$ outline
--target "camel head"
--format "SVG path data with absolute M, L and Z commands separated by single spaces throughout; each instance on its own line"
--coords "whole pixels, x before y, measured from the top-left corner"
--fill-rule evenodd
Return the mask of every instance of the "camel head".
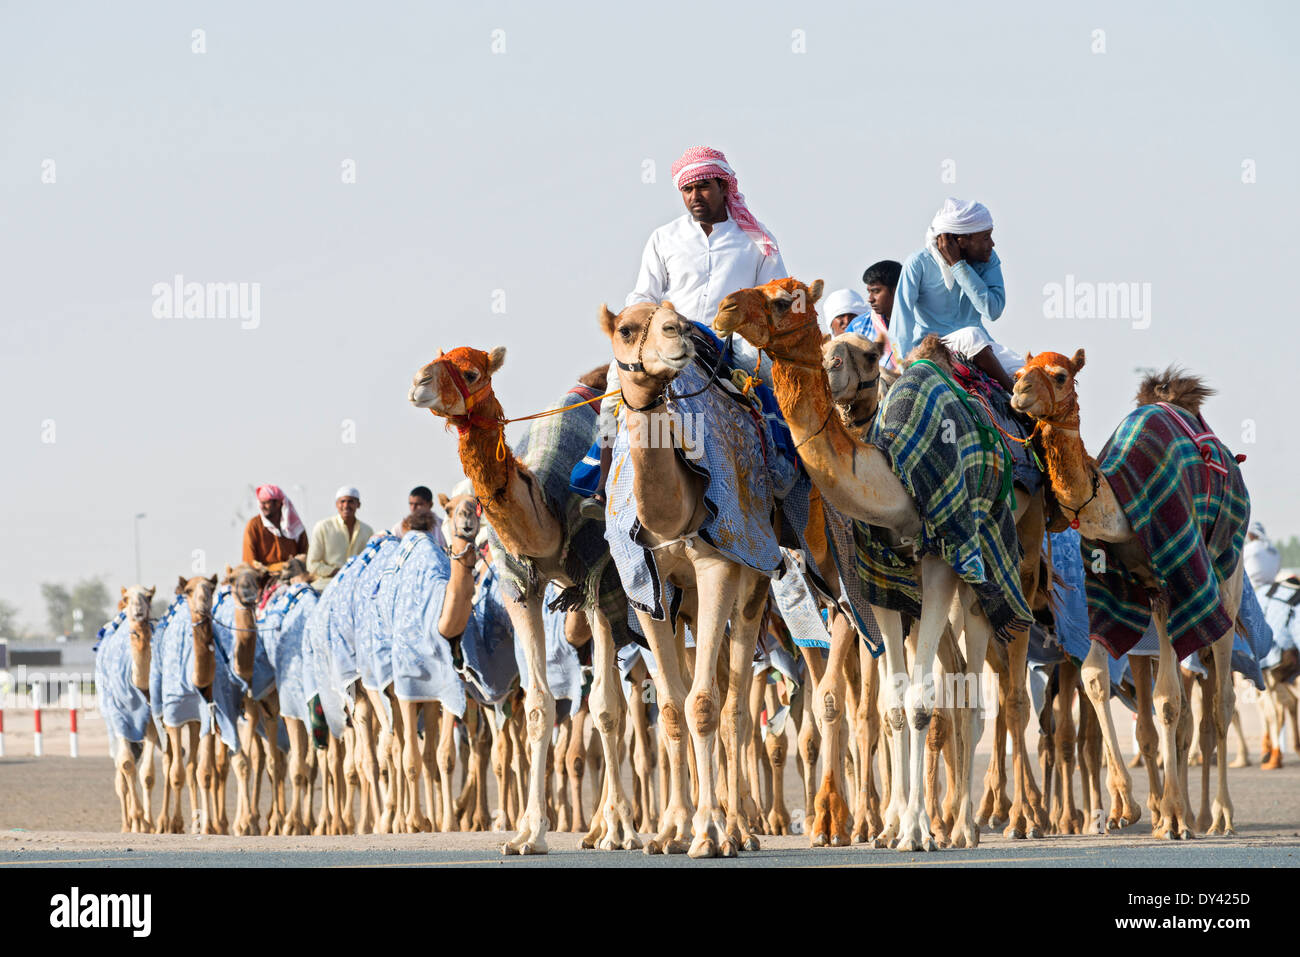
M 413 406 L 429 409 L 433 414 L 447 418 L 464 429 L 473 423 L 473 411 L 476 405 L 493 396 L 491 378 L 503 365 L 505 357 L 505 347 L 496 347 L 490 353 L 467 347 L 459 347 L 447 353 L 442 353 L 416 373 L 408 397 Z
M 482 509 L 474 494 L 465 494 L 452 497 L 440 492 L 437 499 L 447 515 L 442 527 L 444 539 L 449 546 L 455 537 L 471 543 L 477 539 L 482 523 Z
M 148 694 L 151 657 L 151 644 L 152 630 L 150 624 L 151 601 L 155 593 L 154 586 L 146 589 L 139 584 L 129 588 L 122 588 L 119 608 L 126 611 L 130 627 L 130 640 L 132 656 L 132 685 Z
M 285 562 L 278 576 L 279 583 L 283 585 L 306 583 L 310 581 L 311 575 L 308 570 L 304 556 L 297 555 Z
M 226 566 L 224 583 L 231 586 L 231 596 L 236 602 L 234 625 L 234 670 L 237 676 L 246 682 L 252 682 L 257 639 L 256 610 L 264 587 L 271 577 L 269 569 L 261 563 L 255 561 L 251 563 L 242 563 L 234 568 Z
M 620 382 L 646 389 L 653 395 L 661 394 L 664 386 L 686 368 L 694 356 L 694 346 L 688 336 L 689 323 L 677 313 L 670 302 L 632 304 L 615 316 L 603 303 L 599 314 L 600 326 L 611 342 L 615 359 L 620 371 Z
M 1076 375 L 1085 365 L 1085 351 L 1079 348 L 1071 358 L 1052 352 L 1043 352 L 1036 355 L 1026 353 L 1026 364 L 1017 372 L 1011 403 L 1015 410 L 1049 424 L 1078 428 L 1078 404 L 1075 386 Z
M 878 388 L 880 377 L 880 359 L 883 353 L 883 343 L 855 333 L 845 333 L 824 342 L 822 365 L 826 372 L 832 394 L 837 404 L 850 405 L 868 397 Z
M 215 656 L 212 643 L 211 622 L 212 603 L 217 583 L 217 575 L 207 577 L 197 576 L 187 579 L 179 577 L 176 594 L 185 596 L 190 613 L 194 639 L 194 670 L 193 679 L 196 687 L 201 689 L 210 686 L 214 678 L 215 668 Z
M 740 290 L 724 298 L 713 321 L 713 329 L 723 336 L 736 332 L 760 350 L 806 328 L 817 328 L 816 302 L 820 299 L 824 283 L 818 279 L 808 286 L 793 278 L 786 278 L 772 281 L 762 286 Z M 816 338 L 820 344 L 820 332 Z

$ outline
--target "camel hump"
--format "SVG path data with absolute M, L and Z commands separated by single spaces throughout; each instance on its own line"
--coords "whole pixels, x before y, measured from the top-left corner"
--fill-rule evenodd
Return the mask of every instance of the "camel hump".
M 913 363 L 925 359 L 934 362 L 950 374 L 953 372 L 954 357 L 950 349 L 940 336 L 932 333 L 926 335 L 918 345 L 913 348 L 906 357 L 905 364 L 909 366 Z
M 1146 376 L 1140 385 L 1136 398 L 1137 406 L 1166 402 L 1185 410 L 1194 415 L 1198 415 L 1205 400 L 1217 392 L 1208 386 L 1201 377 L 1190 374 L 1177 366 L 1170 366 L 1166 370 Z
M 608 365 L 601 365 L 583 374 L 578 377 L 578 382 L 587 387 L 603 393 L 607 390 Z

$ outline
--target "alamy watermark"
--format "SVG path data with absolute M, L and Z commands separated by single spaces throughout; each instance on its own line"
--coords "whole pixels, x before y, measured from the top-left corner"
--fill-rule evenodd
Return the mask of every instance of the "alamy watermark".
M 156 282 L 150 291 L 153 297 L 152 314 L 156 319 L 238 319 L 242 329 L 256 329 L 260 324 L 260 282 L 186 282 L 182 274 L 176 274 L 170 282 Z
M 1130 321 L 1133 329 L 1147 329 L 1151 323 L 1151 282 L 1097 282 L 1076 280 L 1074 274 L 1067 274 L 1064 283 L 1050 282 L 1043 286 L 1043 316 L 1049 319 L 1117 319 Z
M 638 449 L 665 449 L 680 448 L 685 457 L 693 461 L 702 457 L 704 453 L 702 438 L 705 415 L 701 413 L 685 413 L 669 410 L 627 416 L 628 446 Z M 616 424 L 602 417 L 600 439 L 601 447 L 613 447 L 617 436 Z

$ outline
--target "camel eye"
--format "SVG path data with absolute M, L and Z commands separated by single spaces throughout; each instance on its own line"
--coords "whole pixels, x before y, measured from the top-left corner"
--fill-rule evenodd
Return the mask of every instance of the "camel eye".
M 1058 384 L 1065 384 L 1067 376 L 1063 373 L 1058 373 L 1055 375 L 1055 379 Z
M 467 382 L 474 382 L 478 378 L 478 374 L 476 371 L 470 370 L 465 373 L 465 378 Z
M 632 331 L 630 326 L 623 326 L 618 329 L 619 335 L 625 340 L 629 338 Z
M 791 301 L 788 299 L 775 299 L 774 304 L 775 308 L 780 312 L 785 312 L 789 310 L 791 306 Z

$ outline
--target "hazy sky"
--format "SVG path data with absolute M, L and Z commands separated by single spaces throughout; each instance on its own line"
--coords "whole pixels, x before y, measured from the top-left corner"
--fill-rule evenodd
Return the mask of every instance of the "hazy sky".
M 104 575 L 114 588 L 133 580 L 132 517 L 139 511 L 144 582 L 167 591 L 200 549 L 210 571 L 236 559 L 253 485 L 271 481 L 288 489 L 308 525 L 330 513 L 337 485 L 360 486 L 363 519 L 375 526 L 399 519 L 412 484 L 448 490 L 461 476 L 453 435 L 405 401 L 412 373 L 443 347 L 509 348 L 496 388 L 508 416 L 537 411 L 610 353 L 595 320 L 600 303 L 622 304 L 650 230 L 682 213 L 668 167 L 684 147 L 704 142 L 726 151 L 753 212 L 773 230 L 794 276 L 853 286 L 871 261 L 909 256 L 947 194 L 989 204 L 1007 284 L 1007 313 L 990 331 L 1016 350 L 1089 350 L 1081 385 L 1085 441 L 1095 453 L 1132 403 L 1136 367 L 1181 362 L 1220 389 L 1206 418 L 1240 452 L 1256 515 L 1279 537 L 1300 532 L 1293 425 L 1297 182 L 1295 4 L 984 3 L 312 4 L 220 3 L 0 4 L 0 233 L 3 540 L 0 597 L 17 604 L 27 625 L 45 625 L 38 583 Z M 260 283 L 260 321 L 156 317 L 154 287 L 180 274 L 188 281 Z M 1150 284 L 1146 318 L 1047 318 L 1044 287 L 1078 282 Z

